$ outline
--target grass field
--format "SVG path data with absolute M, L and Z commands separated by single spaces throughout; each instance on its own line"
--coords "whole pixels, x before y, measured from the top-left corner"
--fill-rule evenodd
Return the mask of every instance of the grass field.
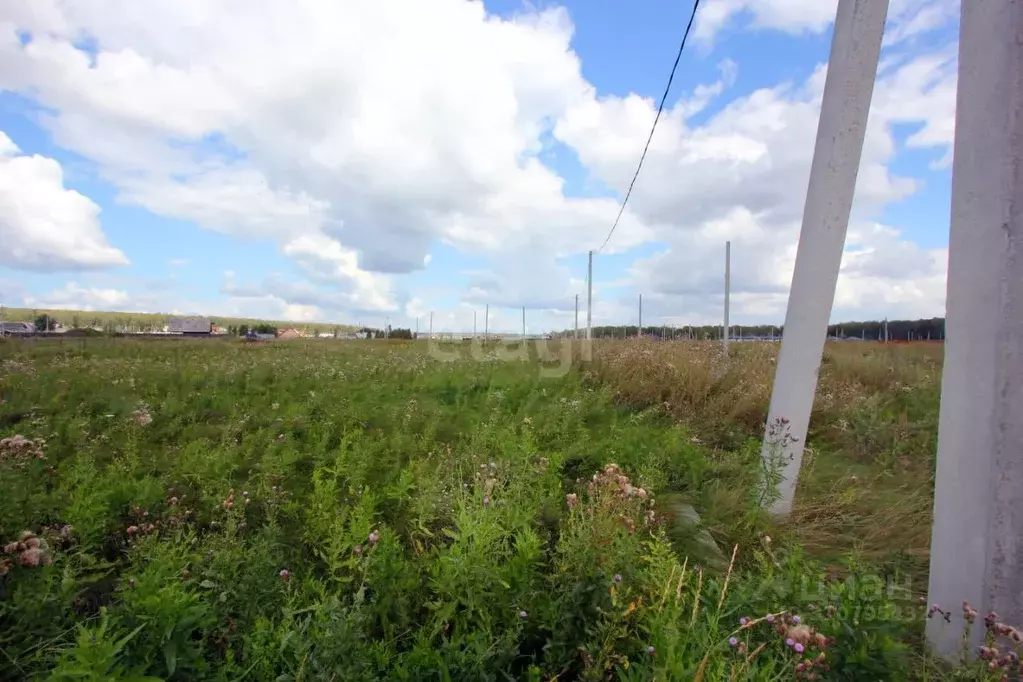
M 759 439 L 769 399 L 775 346 L 736 343 L 729 358 L 710 343 L 605 342 L 561 376 L 545 376 L 535 351 L 515 361 L 489 354 L 441 362 L 421 343 L 318 341 L 258 344 L 229 341 L 87 340 L 0 343 L 0 541 L 6 545 L 0 574 L 0 677 L 5 679 L 186 680 L 575 680 L 1000 679 L 1005 668 L 941 669 L 920 653 L 940 372 L 941 345 L 842 344 L 827 348 L 795 515 L 786 526 L 775 525 L 758 510 L 771 476 L 760 464 Z M 722 553 L 710 551 L 678 512 L 687 502 L 698 510 Z

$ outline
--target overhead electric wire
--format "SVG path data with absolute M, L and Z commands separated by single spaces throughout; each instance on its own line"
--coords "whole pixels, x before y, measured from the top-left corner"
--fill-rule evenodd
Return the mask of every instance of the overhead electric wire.
M 686 28 L 665 89 L 660 102 L 656 116 L 636 170 L 623 201 L 619 212 L 610 231 L 601 246 L 597 251 L 598 254 L 606 245 L 616 228 L 622 216 L 646 156 L 658 122 L 664 107 L 673 79 L 696 15 L 700 0 L 694 0 L 692 12 Z

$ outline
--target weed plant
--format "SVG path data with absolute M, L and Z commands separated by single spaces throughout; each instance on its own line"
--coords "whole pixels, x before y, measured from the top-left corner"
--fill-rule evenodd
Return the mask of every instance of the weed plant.
M 899 579 L 900 566 L 808 555 L 761 514 L 765 481 L 755 429 L 765 390 L 758 349 L 740 349 L 731 365 L 708 349 L 601 346 L 594 361 L 557 378 L 541 378 L 535 355 L 523 362 L 434 361 L 424 345 L 380 342 L 151 342 L 89 340 L 0 344 L 0 679 L 152 680 L 903 680 L 926 673 L 981 679 L 1013 669 L 1008 648 L 996 653 L 1007 665 L 991 673 L 986 662 L 951 672 L 921 658 L 914 648 L 928 609 Z M 834 448 L 861 458 L 854 444 L 887 462 L 920 455 L 928 442 L 919 425 L 934 417 L 906 398 L 926 389 L 932 369 L 881 370 L 886 360 L 832 357 L 821 386 L 834 394 L 812 442 L 820 451 L 813 477 L 823 487 L 822 461 Z M 683 501 L 701 511 L 725 559 L 714 564 L 675 514 Z M 815 498 L 803 503 L 796 539 L 806 539 Z M 910 391 L 869 403 L 916 371 Z M 879 425 L 871 435 L 857 432 L 870 413 Z M 860 510 L 857 497 L 841 509 Z

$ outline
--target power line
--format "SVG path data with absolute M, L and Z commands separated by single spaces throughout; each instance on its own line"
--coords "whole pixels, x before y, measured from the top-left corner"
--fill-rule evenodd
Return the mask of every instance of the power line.
M 618 214 L 610 231 L 601 246 L 597 251 L 598 254 L 606 245 L 617 226 L 624 212 L 625 208 L 641 169 L 649 148 L 653 135 L 662 112 L 681 56 L 696 15 L 700 0 L 694 0 L 692 12 L 686 28 L 665 89 L 661 99 L 659 107 L 649 135 L 645 145 L 638 165 Z

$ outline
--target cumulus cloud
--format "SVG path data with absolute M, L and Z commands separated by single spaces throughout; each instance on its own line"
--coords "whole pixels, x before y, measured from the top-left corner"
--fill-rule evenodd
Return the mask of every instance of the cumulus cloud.
M 405 290 L 402 275 L 425 267 L 438 240 L 485 259 L 488 271 L 460 273 L 468 283 L 445 312 L 464 320 L 463 304 L 542 308 L 551 325 L 570 319 L 574 296 L 584 285 L 561 264 L 563 258 L 598 246 L 618 207 L 616 198 L 568 195 L 564 178 L 545 160 L 554 141 L 571 148 L 592 180 L 624 194 L 653 119 L 657 102 L 638 95 L 604 96 L 582 76 L 569 13 L 561 8 L 522 11 L 512 18 L 495 17 L 480 3 L 461 0 L 351 0 L 269 0 L 258 5 L 202 0 L 9 0 L 0 7 L 0 89 L 25 93 L 48 111 L 41 118 L 57 143 L 97 163 L 99 174 L 119 189 L 119 200 L 240 238 L 272 241 L 304 277 L 225 285 L 231 305 L 297 315 L 421 314 L 441 303 Z M 727 96 L 744 64 L 718 58 L 719 77 L 694 85 L 662 117 L 639 182 L 607 253 L 657 242 L 663 249 L 632 264 L 628 283 L 647 294 L 652 314 L 710 317 L 719 285 L 722 241 L 734 240 L 736 312 L 776 317 L 785 308 L 826 67 L 819 67 L 806 82 L 781 83 L 744 94 L 706 116 L 710 104 Z M 875 93 L 851 229 L 866 244 L 851 245 L 836 305 L 867 305 L 884 277 L 870 269 L 885 258 L 879 248 L 913 246 L 890 228 L 872 229 L 884 207 L 918 190 L 917 179 L 895 175 L 889 167 L 899 151 L 893 125 L 916 126 L 906 145 L 938 151 L 937 166 L 951 143 L 955 84 L 955 51 L 911 52 L 916 39 L 953 20 L 957 3 L 946 0 L 891 0 L 885 61 Z M 833 22 L 836 0 L 705 0 L 698 15 L 697 34 L 708 41 L 725 28 L 821 33 Z M 900 253 L 921 263 L 917 302 L 924 307 L 941 298 L 929 278 L 944 276 L 937 254 L 908 248 Z M 595 321 L 633 309 L 605 284 L 596 294 Z
M 91 311 L 97 310 L 104 311 L 116 311 L 129 310 L 145 312 L 136 305 L 128 291 L 111 288 L 105 288 L 82 286 L 72 280 L 61 288 L 52 291 L 42 296 L 25 296 L 23 300 L 25 306 L 46 309 L 61 309 Z
M 98 218 L 101 209 L 94 202 L 76 191 L 65 188 L 62 168 L 56 160 L 42 156 L 21 154 L 19 148 L 4 132 L 0 131 L 0 253 L 0 265 L 23 270 L 47 271 L 102 268 L 128 264 L 128 259 L 122 252 L 109 244 L 101 229 Z

